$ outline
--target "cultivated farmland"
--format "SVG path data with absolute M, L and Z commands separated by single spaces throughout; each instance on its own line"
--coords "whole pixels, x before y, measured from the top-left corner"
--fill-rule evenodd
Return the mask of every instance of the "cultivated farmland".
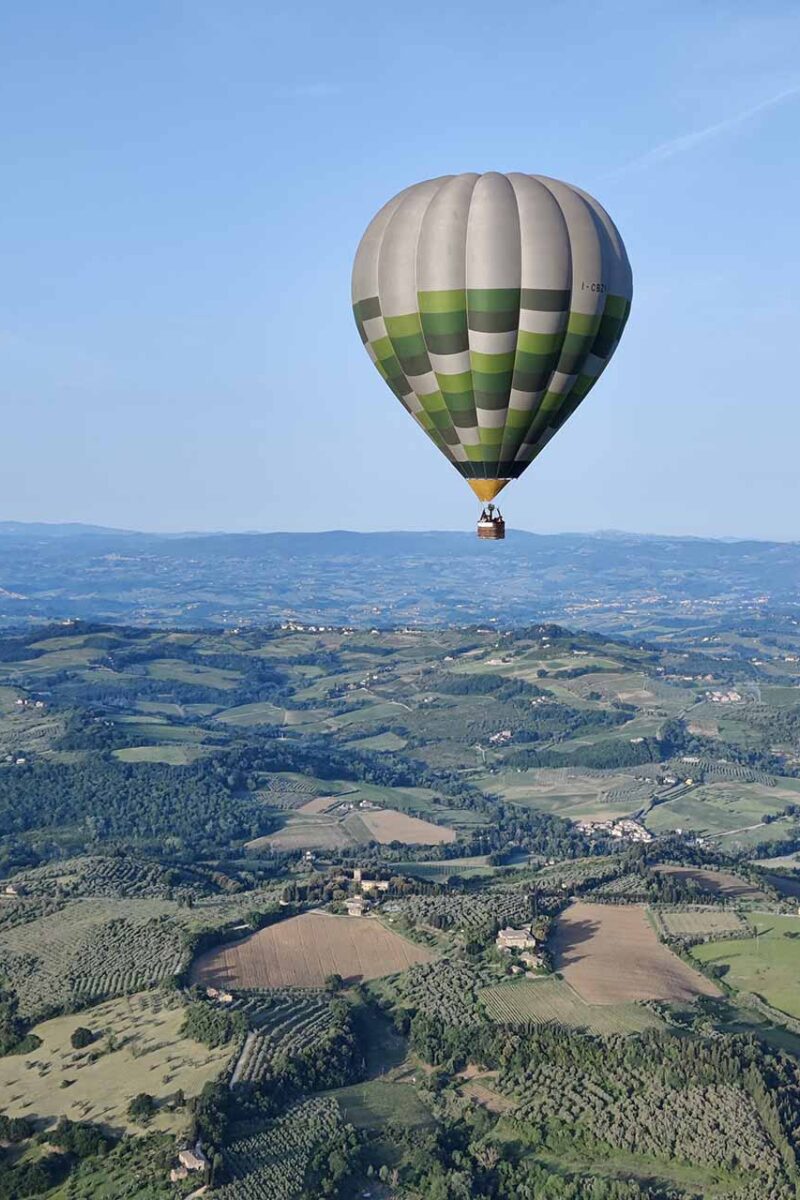
M 751 922 L 758 933 L 758 937 L 705 944 L 694 948 L 692 954 L 699 961 L 726 969 L 725 981 L 741 991 L 754 993 L 776 1008 L 800 1019 L 800 919 L 794 916 L 780 916 L 768 914 L 752 915 Z
M 543 768 L 511 773 L 486 776 L 481 782 L 486 791 L 498 796 L 505 801 L 551 813 L 574 820 L 608 820 L 628 815 L 646 802 L 653 791 L 653 785 L 639 783 L 632 775 L 613 772 L 609 773 L 571 768 L 551 769 Z
M 528 979 L 499 984 L 482 990 L 478 995 L 490 1019 L 502 1024 L 530 1025 L 559 1024 L 567 1027 L 582 1028 L 601 1035 L 633 1033 L 662 1026 L 663 1022 L 649 1009 L 633 1003 L 623 1003 L 612 1005 L 587 1004 L 565 980 L 550 975 L 539 979 Z
M 667 865 L 654 868 L 666 874 L 679 876 L 683 881 L 695 883 L 700 889 L 718 895 L 722 898 L 732 900 L 747 900 L 764 899 L 764 894 L 746 880 L 728 871 L 703 868 Z
M 0 940 L 0 970 L 12 983 L 19 1000 L 20 1013 L 31 1018 L 67 1004 L 81 1003 L 152 986 L 180 969 L 185 955 L 182 931 L 171 915 L 178 906 L 163 900 L 84 899 L 75 901 L 55 913 L 4 931 Z
M 336 849 L 354 844 L 355 839 L 350 836 L 345 826 L 341 822 L 323 815 L 309 815 L 292 813 L 275 833 L 254 839 L 246 844 L 248 849 L 257 851 L 268 847 L 277 850 L 288 852 L 309 849 Z
M 382 810 L 358 810 L 358 817 L 366 827 L 372 838 L 382 844 L 387 844 L 396 841 L 408 844 L 431 845 L 450 843 L 456 840 L 456 834 L 453 829 L 423 820 L 392 809 Z
M 490 876 L 496 872 L 497 868 L 489 865 L 488 855 L 467 857 L 460 859 L 446 859 L 418 862 L 409 860 L 393 863 L 393 868 L 397 873 L 428 880 L 443 881 L 452 876 L 458 876 L 462 878 Z
M 316 796 L 301 805 L 298 811 L 301 814 L 319 815 L 323 814 L 341 800 L 340 795 L 322 795 Z
M 668 937 L 714 937 L 744 931 L 747 927 L 745 921 L 734 910 L 710 907 L 679 910 L 659 910 L 654 914 L 656 920 L 662 927 Z
M 332 1144 L 344 1129 L 338 1105 L 330 1097 L 315 1097 L 292 1107 L 280 1118 L 269 1122 L 265 1130 L 234 1142 L 226 1150 L 226 1166 L 233 1178 L 232 1182 L 215 1191 L 220 1200 L 292 1200 L 300 1196 L 314 1154 Z
M 570 905 L 557 919 L 551 944 L 556 968 L 588 1004 L 615 1004 L 628 1001 L 656 999 L 675 1000 L 691 1000 L 701 995 L 718 995 L 718 989 L 701 975 L 695 972 L 659 942 L 646 917 L 644 907 L 635 905 L 601 905 L 577 902 Z
M 340 917 L 321 912 L 309 912 L 266 928 L 234 945 L 219 947 L 200 956 L 192 970 L 193 981 L 201 984 L 237 988 L 319 987 L 330 974 L 340 974 L 345 980 L 371 979 L 405 970 L 416 963 L 427 962 L 434 957 L 429 951 L 408 941 L 385 927 L 376 919 Z
M 287 990 L 245 994 L 237 999 L 231 1007 L 245 1014 L 250 1030 L 233 1069 L 231 1085 L 258 1082 L 273 1069 L 279 1060 L 290 1058 L 300 1053 L 318 1049 L 334 1036 L 339 1024 L 332 1008 L 332 996 L 320 991 Z

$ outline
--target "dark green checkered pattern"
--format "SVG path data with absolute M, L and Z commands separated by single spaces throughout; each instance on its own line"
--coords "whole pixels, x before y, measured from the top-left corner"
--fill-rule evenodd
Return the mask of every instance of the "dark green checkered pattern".
M 354 315 L 363 343 L 388 386 L 466 479 L 517 479 L 592 389 L 617 347 L 631 306 L 630 272 L 619 235 L 596 201 L 556 181 L 514 176 L 493 178 L 517 189 L 521 232 L 511 230 L 521 264 L 515 268 L 513 243 L 506 254 L 508 276 L 516 275 L 515 286 L 474 286 L 500 270 L 493 258 L 470 257 L 469 237 L 464 240 L 463 266 L 448 246 L 437 261 L 437 237 L 425 238 L 425 224 L 439 190 L 453 181 L 447 179 L 418 187 L 428 189 L 422 204 L 409 188 L 388 213 L 379 214 L 380 236 L 373 236 L 354 268 Z M 523 224 L 525 196 L 548 208 L 553 234 L 539 246 Z M 391 240 L 393 272 L 410 272 L 395 288 L 395 274 L 382 273 L 381 247 Z M 426 278 L 464 283 L 461 287 L 417 288 L 426 266 L 425 254 L 433 260 Z M 570 287 L 525 286 L 551 278 L 563 279 Z M 472 216 L 476 184 L 462 221 L 466 229 Z M 560 255 L 554 268 L 537 260 L 537 256 Z M 517 178 L 537 180 L 526 192 Z

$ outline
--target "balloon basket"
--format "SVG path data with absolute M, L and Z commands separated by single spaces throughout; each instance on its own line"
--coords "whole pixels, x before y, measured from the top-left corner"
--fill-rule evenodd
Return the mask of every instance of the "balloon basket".
M 501 540 L 505 538 L 505 523 L 499 510 L 493 504 L 489 504 L 484 509 L 478 522 L 476 531 L 479 539 L 486 540 Z

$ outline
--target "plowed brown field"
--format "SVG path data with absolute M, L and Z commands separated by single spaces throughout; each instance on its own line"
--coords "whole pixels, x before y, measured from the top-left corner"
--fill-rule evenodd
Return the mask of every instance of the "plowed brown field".
M 691 1000 L 701 995 L 719 995 L 718 989 L 702 975 L 694 971 L 660 942 L 647 920 L 643 906 L 636 905 L 608 905 L 577 902 L 568 906 L 556 921 L 552 944 L 555 968 L 587 1003 L 601 1005 L 636 1000 Z
M 455 830 L 391 809 L 381 810 L 359 810 L 357 815 L 375 839 L 382 844 L 388 844 L 395 840 L 407 844 L 432 845 L 450 843 L 456 840 Z
M 207 986 L 238 988 L 263 988 L 293 986 L 321 986 L 328 976 L 337 973 L 349 982 L 391 974 L 436 957 L 427 950 L 408 941 L 371 918 L 342 917 L 320 912 L 311 912 L 285 920 L 258 932 L 234 945 L 218 947 L 201 955 L 193 966 L 192 982 Z

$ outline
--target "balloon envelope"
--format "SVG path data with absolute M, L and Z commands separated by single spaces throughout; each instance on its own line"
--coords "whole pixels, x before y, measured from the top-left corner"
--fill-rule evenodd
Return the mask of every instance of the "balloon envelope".
M 368 353 L 390 389 L 482 499 L 491 499 L 508 480 L 518 478 L 591 390 L 617 346 L 630 309 L 633 279 L 623 242 L 612 220 L 598 202 L 578 188 L 543 176 L 489 173 L 446 176 L 416 184 L 391 199 L 371 221 L 358 248 L 353 269 L 352 294 L 356 323 Z

